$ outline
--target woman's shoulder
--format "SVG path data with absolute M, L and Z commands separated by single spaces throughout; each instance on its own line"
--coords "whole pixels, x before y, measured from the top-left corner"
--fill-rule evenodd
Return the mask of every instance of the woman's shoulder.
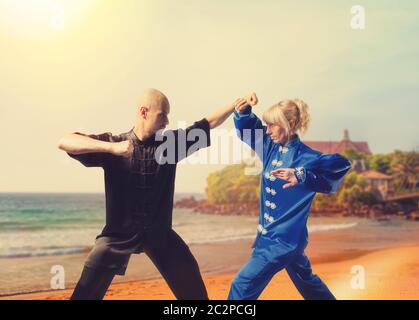
M 323 153 L 317 150 L 313 149 L 306 144 L 302 144 L 300 149 L 301 154 L 300 154 L 302 161 L 309 167 L 330 167 L 330 168 L 334 167 L 351 168 L 351 162 L 345 157 L 338 153 Z
M 306 144 L 304 142 L 300 141 L 299 152 L 302 154 L 317 158 L 322 156 L 323 153 L 310 147 Z

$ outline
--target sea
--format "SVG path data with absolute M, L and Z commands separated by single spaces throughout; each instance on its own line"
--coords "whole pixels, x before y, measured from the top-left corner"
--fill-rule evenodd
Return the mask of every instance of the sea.
M 78 277 L 84 261 L 84 257 L 93 246 L 95 238 L 101 231 L 105 222 L 105 198 L 103 194 L 51 193 L 0 193 L 0 296 L 49 289 L 49 263 L 63 260 L 68 266 L 70 283 L 74 284 Z M 396 245 L 410 239 L 419 239 L 419 223 L 397 218 L 382 221 L 352 217 L 321 215 L 310 216 L 308 226 L 309 234 L 319 233 L 328 234 L 345 233 L 345 237 L 330 237 L 340 243 L 332 245 L 342 250 L 362 249 L 373 250 Z M 238 240 L 254 239 L 257 232 L 258 217 L 241 215 L 233 216 L 223 216 L 195 213 L 189 209 L 179 209 L 175 208 L 173 212 L 173 228 L 185 241 L 188 245 L 212 244 Z M 175 201 L 181 198 L 193 196 L 199 200 L 205 197 L 201 194 L 175 194 Z M 80 257 L 72 260 L 71 256 Z

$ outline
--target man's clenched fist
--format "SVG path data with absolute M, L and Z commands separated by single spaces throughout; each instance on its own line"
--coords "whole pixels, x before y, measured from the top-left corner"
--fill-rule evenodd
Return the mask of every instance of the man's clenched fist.
M 113 155 L 125 157 L 130 157 L 133 153 L 134 149 L 134 145 L 132 140 L 128 140 L 124 141 L 115 143 L 112 144 L 112 148 L 111 152 Z
M 236 100 L 235 104 L 235 108 L 237 112 L 241 113 L 249 106 L 254 106 L 258 103 L 258 99 L 255 93 L 253 93 L 251 94 L 245 98 L 241 98 Z

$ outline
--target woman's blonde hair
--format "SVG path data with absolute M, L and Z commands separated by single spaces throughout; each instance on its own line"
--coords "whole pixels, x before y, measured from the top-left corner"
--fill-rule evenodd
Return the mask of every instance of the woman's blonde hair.
M 303 101 L 299 99 L 294 99 L 292 100 L 284 100 L 272 106 L 264 112 L 263 116 L 263 120 L 268 124 L 275 124 L 279 125 L 284 128 L 288 137 L 289 138 L 298 132 L 305 134 L 308 128 L 310 121 L 310 116 L 308 110 L 308 105 Z

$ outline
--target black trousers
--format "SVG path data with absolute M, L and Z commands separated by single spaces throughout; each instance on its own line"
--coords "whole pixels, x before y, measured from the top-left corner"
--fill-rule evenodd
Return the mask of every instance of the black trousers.
M 198 265 L 189 248 L 183 240 L 173 230 L 168 234 L 167 246 L 163 248 L 158 248 L 151 246 L 145 246 L 144 251 L 158 269 L 177 299 L 184 300 L 208 300 L 208 295 Z M 71 300 L 102 300 L 114 277 L 117 273 L 115 270 L 107 268 L 85 266 L 80 278 L 72 295 Z

